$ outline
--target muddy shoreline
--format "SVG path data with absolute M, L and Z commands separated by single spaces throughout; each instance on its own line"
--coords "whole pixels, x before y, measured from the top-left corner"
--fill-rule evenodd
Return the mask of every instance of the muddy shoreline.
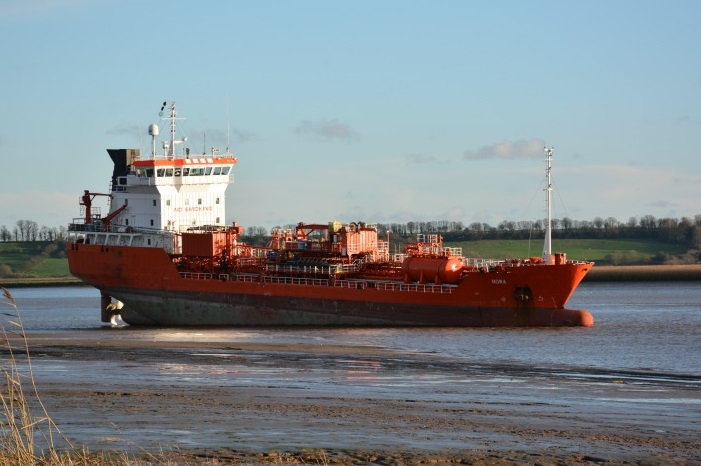
M 664 378 L 664 374 L 622 373 L 594 370 L 570 374 L 571 368 L 469 363 L 428 354 L 400 352 L 386 348 L 307 344 L 198 341 L 153 341 L 132 339 L 128 333 L 106 331 L 87 335 L 80 332 L 31 332 L 29 338 L 32 361 L 42 400 L 65 435 L 93 451 L 128 451 L 138 457 L 148 454 L 192 464 L 549 464 L 701 464 L 701 409 L 698 378 Z

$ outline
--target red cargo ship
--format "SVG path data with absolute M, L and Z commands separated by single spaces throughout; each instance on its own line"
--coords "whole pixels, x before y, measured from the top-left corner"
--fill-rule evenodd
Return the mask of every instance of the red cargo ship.
M 108 322 L 118 315 L 128 324 L 174 326 L 592 326 L 593 318 L 587 310 L 565 310 L 564 305 L 594 263 L 567 260 L 565 254 L 550 254 L 550 229 L 551 169 L 552 149 L 546 150 L 546 204 L 548 215 L 543 256 L 517 260 L 463 259 L 460 249 L 443 246 L 441 235 L 421 235 L 400 254 L 390 254 L 389 241 L 380 239 L 376 225 L 359 223 L 298 224 L 294 229 L 274 229 L 267 247 L 247 245 L 238 240 L 243 228 L 225 223 L 225 189 L 233 180 L 232 167 L 238 162 L 232 154 L 211 153 L 193 156 L 188 148 L 178 152 L 175 147 L 187 141 L 176 139 L 176 106 L 164 104 L 170 111 L 170 140 L 162 143 L 162 152 L 156 149 L 158 126 L 148 127 L 152 140 L 151 155 L 142 158 L 136 149 L 108 150 L 114 164 L 110 193 L 103 194 L 86 191 L 79 200 L 85 215 L 69 225 L 68 259 L 71 273 L 102 292 L 102 320 Z M 110 197 L 110 212 L 103 217 L 92 204 L 97 195 Z

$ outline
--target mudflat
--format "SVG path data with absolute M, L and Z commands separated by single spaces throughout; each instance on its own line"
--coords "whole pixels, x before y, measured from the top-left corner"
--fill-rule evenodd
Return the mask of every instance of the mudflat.
M 30 332 L 29 341 L 33 368 L 41 399 L 55 422 L 70 441 L 94 451 L 126 451 L 138 458 L 144 456 L 184 464 L 565 464 L 701 464 L 701 397 L 697 380 L 651 378 L 648 374 L 589 371 L 570 373 L 568 368 L 475 363 L 423 353 L 400 352 L 379 347 L 277 342 L 222 342 L 189 337 L 152 340 L 129 338 L 129 332 L 78 332 Z

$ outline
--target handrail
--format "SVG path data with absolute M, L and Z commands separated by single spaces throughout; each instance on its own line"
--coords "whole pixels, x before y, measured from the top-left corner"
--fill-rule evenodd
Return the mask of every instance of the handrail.
M 293 277 L 252 274 L 218 274 L 195 272 L 180 272 L 180 276 L 184 279 L 201 280 L 210 280 L 214 278 L 224 281 L 235 281 L 247 283 L 278 284 L 328 287 L 333 286 L 337 288 L 356 289 L 373 289 L 385 291 L 450 294 L 457 288 L 455 285 L 411 284 L 384 281 L 362 280 L 335 280 L 315 278 Z
M 339 264 L 319 265 L 303 264 L 305 265 L 283 264 L 266 264 L 266 271 L 271 272 L 296 273 L 321 274 L 331 275 L 335 274 L 356 272 L 360 269 L 361 265 L 360 263 L 354 263 L 350 264 Z

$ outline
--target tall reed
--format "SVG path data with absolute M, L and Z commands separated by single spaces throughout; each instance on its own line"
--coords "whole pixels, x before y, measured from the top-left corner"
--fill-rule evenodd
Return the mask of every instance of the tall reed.
M 39 395 L 34 376 L 26 333 L 14 298 L 10 292 L 3 287 L 3 295 L 6 300 L 1 303 L 11 311 L 3 310 L 0 325 L 2 332 L 0 343 L 0 349 L 5 354 L 0 363 L 2 374 L 0 397 L 3 409 L 0 424 L 0 445 L 2 449 L 0 463 L 30 465 L 45 462 L 48 458 L 60 456 L 54 446 L 55 439 L 61 439 L 69 450 L 74 450 L 73 446 L 61 433 L 49 415 Z M 46 450 L 39 447 L 38 439 L 43 440 Z
M 27 337 L 15 299 L 6 288 L 2 287 L 4 300 L 0 302 L 3 308 L 0 317 L 0 327 L 3 335 L 0 341 L 0 369 L 2 373 L 0 380 L 0 401 L 2 405 L 0 416 L 0 466 L 32 465 L 52 466 L 112 465 L 128 464 L 128 461 L 108 461 L 77 448 L 63 435 L 49 414 L 40 397 L 34 375 Z

